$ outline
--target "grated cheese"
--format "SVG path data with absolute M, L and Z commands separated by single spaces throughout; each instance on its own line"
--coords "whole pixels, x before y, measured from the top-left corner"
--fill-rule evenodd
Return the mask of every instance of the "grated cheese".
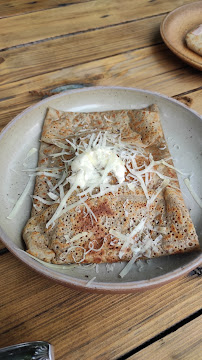
M 24 160 L 23 165 L 25 167 L 27 167 L 28 166 L 27 161 L 27 159 L 28 161 L 30 157 L 37 152 L 37 148 L 33 148 L 35 147 L 31 148 L 28 152 L 27 155 Z
M 113 124 L 113 120 L 108 119 L 104 114 L 104 119 L 109 122 L 112 122 Z
M 60 199 L 62 200 L 63 199 L 65 195 L 64 190 L 64 186 L 63 185 L 59 185 Z
M 38 172 L 34 173 L 34 177 L 35 176 L 39 175 L 43 175 L 47 177 L 52 177 L 57 179 L 61 177 L 60 176 L 59 174 L 49 173 L 45 171 L 40 171 L 42 172 Z M 33 176 L 33 174 L 31 175 L 28 176 Z
M 92 216 L 97 223 L 97 219 L 95 215 L 88 205 L 84 202 L 84 206 L 86 207 L 88 214 Z
M 130 237 L 134 237 L 137 233 L 142 231 L 144 227 L 146 220 L 144 217 L 140 222 L 130 234 Z
M 144 181 L 141 175 L 137 175 L 137 179 L 138 179 L 145 194 L 147 201 L 149 198 L 148 191 Z
M 53 200 L 58 200 L 58 195 L 57 195 L 52 192 L 48 192 L 47 195 Z
M 191 194 L 194 199 L 201 208 L 202 208 L 202 201 L 196 193 L 193 188 L 191 184 L 189 179 L 187 177 L 186 179 L 185 177 L 184 182 Z
M 71 154 L 73 153 L 69 152 L 62 151 L 62 152 L 51 154 L 51 157 L 54 157 L 52 158 L 61 156 L 66 155 L 73 155 Z
M 25 200 L 31 189 L 32 185 L 32 178 L 30 178 L 24 190 L 17 201 L 13 208 L 11 212 L 6 218 L 11 220 L 17 215 L 20 208 L 23 204 Z
M 66 138 L 66 142 L 70 144 L 73 148 L 75 151 L 77 148 L 77 147 L 74 143 L 67 139 Z
M 106 263 L 106 268 L 107 272 L 113 272 L 115 264 L 116 263 Z
M 137 260 L 136 263 L 137 267 L 139 272 L 141 272 L 144 267 L 144 264 L 142 260 Z
M 129 247 L 134 241 L 133 239 L 137 234 L 142 232 L 143 231 L 146 220 L 144 217 L 137 226 L 133 229 L 131 233 L 127 235 L 127 239 L 125 240 L 123 245 L 120 250 L 119 254 L 119 258 L 121 259 L 125 253 L 125 249 Z
M 76 202 L 72 204 L 65 207 L 61 212 L 60 216 L 61 216 L 67 212 L 80 205 L 84 205 L 86 200 L 87 200 L 87 197 L 85 197 Z
M 67 176 L 67 172 L 65 171 L 64 171 L 60 179 L 57 183 L 52 189 L 52 191 L 58 188 L 60 184 L 61 185 L 63 183 Z
M 54 139 L 53 144 L 60 148 L 64 149 L 68 149 L 69 151 L 69 146 L 66 145 L 56 140 L 55 141 Z
M 133 183 L 129 183 L 127 184 L 128 188 L 132 191 L 135 191 L 136 185 L 134 182 Z
M 46 229 L 47 228 L 58 218 L 59 218 L 65 205 L 67 200 L 76 189 L 77 188 L 77 184 L 75 181 L 75 183 L 69 190 L 63 198 L 58 207 L 56 211 L 52 217 L 48 222 L 46 225 Z
M 109 232 L 110 234 L 119 239 L 122 241 L 126 241 L 128 240 L 128 236 L 126 235 L 121 234 L 120 232 L 113 229 L 110 229 Z
M 39 196 L 35 195 L 33 195 L 32 198 L 37 200 L 46 205 L 52 205 L 56 202 L 54 201 L 50 201 L 46 200 Z
M 167 186 L 168 186 L 169 182 L 170 182 L 169 179 L 165 179 L 157 189 L 156 191 L 151 197 L 148 201 L 147 204 L 147 206 L 150 206 L 154 201 L 161 191 Z
M 80 239 L 80 238 L 85 236 L 88 235 L 88 232 L 81 232 L 83 233 L 79 233 L 74 236 L 73 236 L 70 240 L 69 235 L 64 235 L 65 238 L 67 242 L 73 242 Z
M 160 235 L 154 240 L 151 239 L 149 235 L 148 235 L 144 237 L 142 241 L 138 241 L 134 246 L 132 246 L 133 253 L 133 257 L 131 259 L 124 268 L 119 275 L 122 278 L 128 274 L 128 273 L 132 268 L 134 263 L 138 258 L 143 256 L 150 257 L 151 257 L 152 253 L 152 251 L 157 251 L 158 249 L 157 247 L 159 242 L 162 240 L 162 235 Z
M 90 287 L 93 282 L 95 281 L 96 277 L 91 278 L 86 284 L 86 287 Z
M 120 273 L 119 275 L 121 278 L 125 277 L 132 268 L 135 262 L 138 258 L 139 256 L 137 255 L 133 257 L 132 258 L 126 265 Z
M 37 168 L 24 169 L 21 171 L 26 172 L 35 172 L 40 171 L 44 172 L 48 171 L 55 172 L 53 171 L 57 172 L 61 169 L 59 168 L 53 168 L 55 167 L 50 168 L 36 167 Z
M 161 162 L 161 163 L 166 166 L 176 171 L 182 175 L 187 175 L 175 167 L 169 164 L 164 160 L 163 159 L 159 161 Z
M 129 214 L 127 210 L 126 211 L 126 207 L 128 203 L 128 199 L 127 198 L 123 205 L 124 210 L 125 214 L 125 217 L 128 217 Z

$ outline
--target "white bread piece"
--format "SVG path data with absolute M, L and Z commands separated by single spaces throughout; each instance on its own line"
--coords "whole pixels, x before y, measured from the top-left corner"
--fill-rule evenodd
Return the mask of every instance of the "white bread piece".
M 202 56 L 202 25 L 201 23 L 198 27 L 188 32 L 185 38 L 186 42 L 187 45 L 189 49 L 190 49 L 196 53 Z

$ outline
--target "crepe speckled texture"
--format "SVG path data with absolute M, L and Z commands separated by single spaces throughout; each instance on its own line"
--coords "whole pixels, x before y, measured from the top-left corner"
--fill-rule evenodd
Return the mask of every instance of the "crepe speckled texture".
M 47 223 L 56 211 L 58 204 L 46 205 L 35 199 L 31 216 L 23 231 L 23 237 L 29 253 L 39 259 L 57 264 L 75 263 L 112 263 L 122 261 L 129 261 L 134 255 L 129 245 L 120 260 L 119 253 L 125 241 L 109 235 L 110 229 L 114 229 L 124 235 L 128 234 L 145 216 L 151 226 L 149 232 L 151 239 L 155 240 L 160 234 L 159 230 L 163 227 L 166 231 L 155 249 L 150 251 L 150 258 L 171 254 L 180 253 L 199 249 L 198 238 L 188 211 L 183 200 L 175 170 L 162 164 L 155 165 L 155 170 L 172 179 L 171 183 L 162 190 L 151 205 L 148 213 L 147 208 L 147 201 L 143 190 L 139 183 L 132 191 L 126 186 L 121 186 L 115 194 L 109 193 L 97 198 L 89 198 L 85 201 L 96 217 L 98 221 L 92 221 L 90 215 L 85 213 L 82 205 L 78 208 L 73 208 L 56 220 L 54 226 L 46 228 Z M 57 168 L 62 167 L 63 163 L 60 157 L 53 158 L 49 155 L 62 151 L 58 146 L 59 142 L 67 144 L 64 140 L 73 137 L 82 130 L 91 132 L 106 131 L 116 134 L 121 134 L 121 140 L 128 144 L 134 144 L 143 149 L 149 156 L 150 152 L 155 160 L 168 159 L 169 165 L 173 165 L 160 122 L 158 109 L 155 104 L 143 109 L 124 110 L 84 113 L 65 112 L 49 108 L 46 115 L 41 137 L 41 145 L 39 153 L 38 167 Z M 48 190 L 47 178 L 43 175 L 37 175 L 34 194 L 46 200 L 50 200 L 47 194 Z M 148 186 L 148 195 L 152 196 L 162 181 L 157 174 L 153 173 Z M 76 190 L 67 201 L 67 206 L 78 201 Z M 80 233 L 84 233 L 81 237 L 71 242 L 67 240 L 66 235 L 71 239 Z M 53 185 L 57 182 L 54 178 L 49 178 Z M 89 249 L 93 241 L 94 249 Z M 86 254 L 84 259 L 84 250 Z

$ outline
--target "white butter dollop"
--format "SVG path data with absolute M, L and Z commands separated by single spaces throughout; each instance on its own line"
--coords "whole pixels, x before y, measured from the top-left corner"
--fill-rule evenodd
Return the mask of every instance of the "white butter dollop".
M 105 184 L 109 182 L 109 178 L 108 174 L 113 173 L 117 180 L 119 184 L 123 183 L 125 177 L 125 173 L 126 169 L 122 160 L 117 156 L 115 151 L 112 150 L 107 147 L 96 147 L 90 150 L 87 150 L 80 154 L 73 160 L 71 164 L 72 175 L 71 184 L 76 180 L 78 185 L 83 189 L 90 186 L 98 186 L 101 184 Z

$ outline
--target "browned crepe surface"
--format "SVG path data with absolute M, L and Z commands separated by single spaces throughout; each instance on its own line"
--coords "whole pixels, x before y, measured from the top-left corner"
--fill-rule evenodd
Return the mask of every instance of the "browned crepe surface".
M 154 257 L 199 249 L 198 239 L 191 219 L 184 203 L 175 171 L 161 164 L 154 168 L 166 176 L 173 178 L 171 184 L 175 187 L 168 186 L 160 193 L 152 205 L 148 214 L 146 205 L 147 201 L 141 186 L 136 186 L 132 192 L 127 186 L 122 186 L 115 194 L 109 193 L 98 198 L 89 198 L 86 202 L 96 216 L 97 221 L 92 221 L 89 214 L 86 215 L 83 204 L 77 209 L 72 209 L 55 221 L 55 226 L 46 228 L 46 224 L 55 212 L 58 205 L 45 205 L 35 199 L 32 215 L 23 232 L 23 236 L 29 253 L 45 261 L 59 264 L 79 262 L 86 263 L 116 262 L 124 260 L 128 261 L 132 258 L 133 253 L 129 246 L 120 260 L 119 253 L 124 241 L 117 238 L 112 238 L 109 232 L 111 228 L 124 235 L 131 232 L 145 215 L 151 225 L 150 235 L 153 240 L 159 235 L 158 228 L 162 227 L 166 228 L 166 233 L 162 235 L 162 239 L 157 249 L 151 251 L 150 257 Z M 131 144 L 135 144 L 144 149 L 147 154 L 152 153 L 154 160 L 169 159 L 170 155 L 163 133 L 156 104 L 145 109 L 137 110 L 123 110 L 87 113 L 67 113 L 52 109 L 48 109 L 42 132 L 38 166 L 50 168 L 63 166 L 61 159 L 57 158 L 53 161 L 50 154 L 62 151 L 58 146 L 58 142 L 67 144 L 64 139 L 69 138 L 80 132 L 103 131 L 121 134 L 122 141 Z M 42 175 L 36 177 L 35 194 L 45 199 L 50 200 L 47 194 L 48 187 L 46 177 Z M 150 196 L 154 193 L 162 181 L 154 174 L 147 190 Z M 71 239 L 76 235 L 83 232 L 88 233 L 71 243 L 64 238 L 66 234 Z M 74 203 L 78 198 L 75 191 L 67 201 L 67 205 Z M 97 251 L 89 251 L 89 242 L 93 242 L 94 247 Z M 54 184 L 56 180 L 48 179 Z M 84 258 L 84 251 L 88 252 Z M 172 165 L 172 160 L 167 161 Z

